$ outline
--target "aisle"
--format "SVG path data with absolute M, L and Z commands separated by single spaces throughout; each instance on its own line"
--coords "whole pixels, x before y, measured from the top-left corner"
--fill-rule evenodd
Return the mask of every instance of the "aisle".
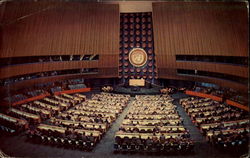
M 97 145 L 93 151 L 95 156 L 95 154 L 99 155 L 103 155 L 104 157 L 108 157 L 112 155 L 113 153 L 113 146 L 115 141 L 114 137 L 116 132 L 118 131 L 120 126 L 121 126 L 123 120 L 127 114 L 129 109 L 131 105 L 131 102 L 136 98 L 132 97 L 131 97 L 129 101 L 128 105 L 123 111 L 120 115 L 112 125 L 110 129 L 109 128 L 105 135 Z
M 179 104 L 179 100 L 182 98 L 186 97 L 188 96 L 182 93 L 177 93 L 172 96 L 174 100 L 175 101 L 173 103 L 177 106 L 177 110 L 180 116 L 183 118 L 183 122 L 184 126 L 187 130 L 189 130 L 190 135 L 191 139 L 192 139 L 196 142 L 206 142 L 205 137 L 204 138 L 198 129 L 192 122 L 190 118 L 185 111 L 182 106 L 182 105 Z

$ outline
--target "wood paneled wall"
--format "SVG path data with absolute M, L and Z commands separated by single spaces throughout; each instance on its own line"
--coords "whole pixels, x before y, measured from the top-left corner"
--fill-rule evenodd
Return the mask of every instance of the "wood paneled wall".
M 119 10 L 118 5 L 112 4 L 86 3 L 62 2 L 55 6 L 45 10 L 23 18 L 7 25 L 3 25 L 3 38 L 4 40 L 1 49 L 1 57 L 26 56 L 48 55 L 73 54 L 118 54 L 119 48 Z M 8 15 L 8 12 L 4 13 Z
M 159 78 L 187 79 L 187 77 L 179 76 L 177 74 L 176 69 L 181 68 L 217 72 L 229 74 L 244 77 L 248 77 L 248 68 L 239 66 L 200 62 L 176 62 L 175 55 L 210 55 L 233 56 L 248 56 L 248 16 L 246 3 L 236 2 L 229 3 L 221 2 L 160 2 L 158 3 L 153 3 L 153 17 L 154 37 L 156 60 L 157 66 L 159 70 Z M 199 79 L 195 77 L 191 78 L 189 76 L 189 79 L 206 82 L 219 83 L 225 85 L 219 80 L 205 78 Z M 231 86 L 235 82 L 230 82 L 227 86 Z
M 5 6 L 5 13 L 3 17 L 0 22 L 5 25 L 13 23 L 16 20 L 24 16 L 27 16 L 32 15 L 32 14 L 41 12 L 43 10 L 53 7 L 58 4 L 58 1 L 52 0 L 45 0 L 34 2 L 34 0 L 19 0 L 17 1 L 6 1 L 1 4 Z
M 31 56 L 51 55 L 90 54 L 98 54 L 99 56 L 98 68 L 102 69 L 107 67 L 118 68 L 119 42 L 119 4 L 90 3 L 74 2 L 67 2 L 50 0 L 36 2 L 32 1 L 19 1 L 7 2 L 1 23 L 2 24 L 1 37 L 2 38 L 0 50 L 0 58 L 6 57 Z M 12 76 L 16 73 L 21 74 L 21 72 L 25 73 L 44 70 L 42 71 L 46 71 L 49 69 L 56 69 L 63 65 L 70 69 L 77 67 L 74 63 L 73 64 L 66 62 L 58 65 L 54 64 L 39 64 L 33 65 L 34 68 L 23 70 L 19 72 L 12 73 L 12 69 L 15 67 L 4 68 L 1 72 L 4 76 Z M 111 71 L 110 73 L 106 72 L 109 76 L 118 77 L 118 72 Z M 77 66 L 83 68 L 88 65 L 81 63 Z M 8 70 L 12 75 L 5 75 Z M 29 67 L 27 64 L 23 67 Z
M 70 61 L 66 62 L 48 62 L 42 63 L 28 64 L 24 64 L 15 66 L 11 66 L 3 68 L 0 69 L 0 79 L 2 78 L 6 78 L 10 77 L 15 76 L 26 74 L 41 72 L 49 71 L 64 70 L 72 69 L 91 68 L 98 68 L 98 61 Z

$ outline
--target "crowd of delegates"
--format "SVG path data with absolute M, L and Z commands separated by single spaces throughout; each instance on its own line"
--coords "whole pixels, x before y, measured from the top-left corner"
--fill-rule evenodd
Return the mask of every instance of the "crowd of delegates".
M 112 123 L 122 111 L 126 106 L 129 100 L 129 95 L 124 95 L 107 93 L 93 94 L 90 100 L 85 97 L 85 101 L 80 103 L 69 109 L 61 113 L 56 116 L 49 119 L 46 124 L 40 124 L 35 130 L 28 132 L 32 137 L 36 138 L 35 140 L 41 141 L 46 144 L 52 144 L 69 148 L 79 149 L 87 151 L 91 151 L 100 140 Z M 75 97 L 82 97 L 84 96 L 77 94 L 79 95 Z
M 166 95 L 143 95 L 139 96 L 136 96 L 136 100 L 132 101 L 131 106 L 128 113 L 123 121 L 121 126 L 118 131 L 115 135 L 115 142 L 114 147 L 116 151 L 129 152 L 156 152 L 160 153 L 173 152 L 192 152 L 193 148 L 193 142 L 190 138 L 188 130 L 183 126 L 182 119 L 179 115 L 176 109 L 176 106 L 172 104 L 173 99 Z
M 206 137 L 209 142 L 220 147 L 227 148 L 237 147 L 241 148 L 243 147 L 247 147 L 248 143 L 249 133 L 249 127 L 248 112 L 242 110 L 228 105 L 217 102 L 207 98 L 200 98 L 190 97 L 188 98 L 184 98 L 180 100 L 180 103 L 191 118 L 194 123 L 198 126 L 200 130 Z

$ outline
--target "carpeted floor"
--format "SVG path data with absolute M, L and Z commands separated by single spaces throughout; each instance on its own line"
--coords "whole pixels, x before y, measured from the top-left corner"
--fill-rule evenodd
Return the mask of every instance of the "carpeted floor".
M 116 131 L 118 131 L 122 121 L 127 113 L 131 105 L 129 104 L 107 132 L 100 142 L 92 152 L 86 152 L 78 150 L 60 148 L 52 146 L 37 144 L 28 140 L 24 134 L 13 136 L 2 133 L 0 133 L 0 149 L 5 153 L 13 157 L 33 157 L 37 158 L 42 157 L 51 157 L 80 158 L 91 158 L 95 157 L 106 158 L 123 158 L 127 157 L 138 158 L 155 158 L 159 157 L 178 158 L 184 158 L 188 157 L 199 158 L 220 158 L 239 157 L 244 154 L 237 151 L 222 151 L 212 146 L 206 142 L 204 137 L 200 133 L 197 128 L 193 125 L 190 119 L 185 112 L 179 103 L 180 98 L 186 97 L 187 96 L 181 93 L 178 93 L 171 96 L 175 99 L 174 102 L 177 106 L 177 109 L 179 113 L 184 120 L 184 125 L 190 132 L 191 137 L 195 142 L 195 153 L 191 155 L 158 155 L 134 154 L 114 154 L 113 151 L 114 135 Z M 134 98 L 131 98 L 132 101 Z

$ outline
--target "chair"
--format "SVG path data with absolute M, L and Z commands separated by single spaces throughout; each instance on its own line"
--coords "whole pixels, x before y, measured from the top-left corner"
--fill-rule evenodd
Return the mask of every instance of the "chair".
M 119 150 L 119 144 L 118 143 L 114 143 L 114 150 L 117 151 Z
M 45 141 L 45 136 L 41 135 L 40 138 L 43 144 Z
M 75 148 L 79 149 L 80 147 L 80 142 L 77 140 L 75 140 L 75 145 L 74 143 L 75 147 Z
M 128 147 L 127 143 L 122 143 L 121 147 L 122 151 L 128 151 Z

